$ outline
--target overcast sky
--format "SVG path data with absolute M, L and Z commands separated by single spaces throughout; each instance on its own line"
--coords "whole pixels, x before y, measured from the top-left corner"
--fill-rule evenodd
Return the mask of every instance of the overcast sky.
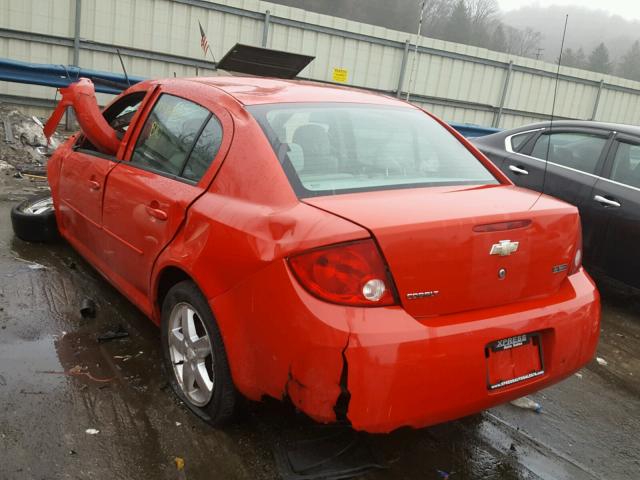
M 613 14 L 617 14 L 629 20 L 633 19 L 640 20 L 640 1 L 636 0 L 607 0 L 604 2 L 601 0 L 505 0 L 498 0 L 499 5 L 503 11 L 513 10 L 525 6 L 539 5 L 544 7 L 552 5 L 569 5 L 580 6 L 592 9 L 598 9 L 607 11 Z

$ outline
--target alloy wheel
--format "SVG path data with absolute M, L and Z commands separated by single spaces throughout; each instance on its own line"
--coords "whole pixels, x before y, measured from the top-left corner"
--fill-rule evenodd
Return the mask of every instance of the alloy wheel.
M 214 358 L 209 334 L 196 310 L 190 304 L 182 302 L 175 305 L 170 314 L 169 323 L 168 341 L 170 358 L 173 368 L 175 378 L 182 391 L 188 400 L 196 406 L 202 407 L 210 401 L 212 396 L 215 382 L 214 365 Z

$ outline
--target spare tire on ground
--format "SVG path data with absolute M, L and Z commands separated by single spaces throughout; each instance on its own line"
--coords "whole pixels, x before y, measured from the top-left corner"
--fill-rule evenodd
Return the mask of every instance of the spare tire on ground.
M 11 211 L 11 218 L 14 234 L 19 238 L 25 241 L 50 243 L 59 239 L 59 235 L 56 222 L 53 202 L 50 193 L 36 195 L 13 207 Z

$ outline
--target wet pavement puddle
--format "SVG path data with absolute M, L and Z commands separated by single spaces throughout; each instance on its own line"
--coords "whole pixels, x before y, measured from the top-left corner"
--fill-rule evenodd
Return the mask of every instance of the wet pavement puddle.
M 314 437 L 320 427 L 294 411 L 293 407 L 273 400 L 246 404 L 238 421 L 223 430 L 214 430 L 190 414 L 171 392 L 162 373 L 158 329 L 138 311 L 64 243 L 54 246 L 30 245 L 13 238 L 8 217 L 11 202 L 0 201 L 0 479 L 209 479 L 265 479 L 280 478 L 273 454 L 274 446 Z M 576 375 L 531 397 L 544 407 L 541 414 L 507 405 L 468 418 L 422 430 L 403 429 L 388 435 L 368 436 L 368 442 L 387 467 L 359 477 L 369 479 L 438 479 L 448 472 L 451 480 L 475 479 L 616 480 L 640 478 L 640 307 L 638 299 L 605 294 L 602 338 L 598 354 L 609 361 L 606 367 L 593 362 Z M 122 326 L 130 336 L 99 344 L 96 337 Z M 84 318 L 79 309 L 87 297 L 96 303 L 96 318 Z M 176 457 L 185 463 L 183 471 L 176 468 Z

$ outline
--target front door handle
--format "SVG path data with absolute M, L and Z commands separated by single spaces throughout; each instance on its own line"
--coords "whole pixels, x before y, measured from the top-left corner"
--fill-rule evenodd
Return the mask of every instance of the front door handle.
M 595 201 L 603 205 L 603 206 L 614 207 L 620 207 L 621 205 L 619 202 L 612 200 L 609 199 L 600 195 L 595 195 L 594 198 Z
M 168 216 L 167 212 L 159 208 L 154 208 L 157 206 L 152 203 L 152 204 L 146 206 L 146 210 L 148 214 L 150 216 L 162 221 L 166 221 L 168 217 Z
M 517 166 L 511 165 L 509 165 L 508 169 L 518 175 L 528 175 L 529 173 L 528 171 Z
M 89 180 L 88 182 L 91 190 L 99 190 L 101 186 L 101 185 L 98 181 L 94 180 Z

